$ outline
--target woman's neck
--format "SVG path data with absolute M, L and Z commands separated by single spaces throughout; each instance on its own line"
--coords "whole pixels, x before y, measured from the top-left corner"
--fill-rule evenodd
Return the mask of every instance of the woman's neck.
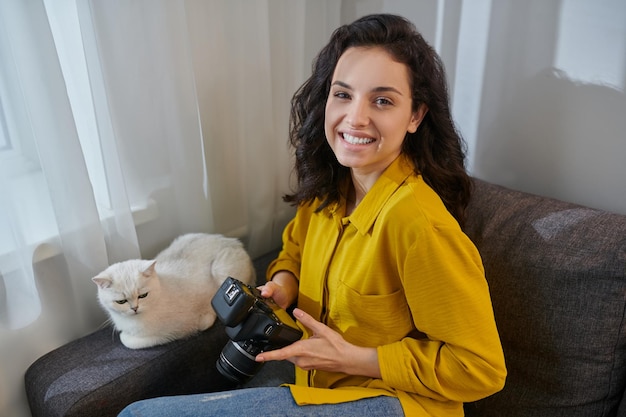
M 356 175 L 353 170 L 351 177 L 351 183 L 348 192 L 346 204 L 346 216 L 352 213 L 360 203 L 371 188 L 380 174 L 374 177 L 373 175 L 363 176 Z

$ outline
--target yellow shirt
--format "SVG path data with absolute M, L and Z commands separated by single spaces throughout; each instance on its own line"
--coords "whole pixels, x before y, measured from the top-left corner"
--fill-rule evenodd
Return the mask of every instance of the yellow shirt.
M 296 370 L 296 385 L 290 388 L 298 404 L 334 403 L 381 395 L 397 395 L 407 416 L 463 416 L 462 403 L 477 400 L 502 389 L 506 374 L 503 354 L 494 319 L 490 297 L 480 256 L 475 247 L 446 209 L 439 197 L 414 171 L 409 161 L 400 156 L 382 175 L 350 216 L 345 217 L 345 200 L 316 214 L 319 201 L 311 205 L 302 205 L 284 231 L 282 251 L 268 269 L 268 277 L 281 270 L 291 271 L 299 280 L 298 307 L 340 333 L 349 342 L 360 346 L 377 348 L 382 380 L 333 372 Z

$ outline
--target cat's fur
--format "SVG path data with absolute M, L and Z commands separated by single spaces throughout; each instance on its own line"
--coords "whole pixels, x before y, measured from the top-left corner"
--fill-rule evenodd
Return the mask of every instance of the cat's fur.
M 120 331 L 120 339 L 126 347 L 136 349 L 158 345 L 182 338 L 206 329 L 213 325 L 216 315 L 211 305 L 212 298 L 223 281 L 230 276 L 254 286 L 255 274 L 251 259 L 239 240 L 215 234 L 196 233 L 183 235 L 176 239 L 153 260 L 129 260 L 112 265 L 92 279 L 98 285 L 98 300 L 108 314 L 116 329 Z

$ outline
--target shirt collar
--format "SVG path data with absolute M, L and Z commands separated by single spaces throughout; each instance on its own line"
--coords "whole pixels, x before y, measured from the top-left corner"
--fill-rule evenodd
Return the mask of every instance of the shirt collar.
M 343 219 L 344 223 L 348 221 L 354 225 L 361 234 L 365 234 L 370 230 L 383 207 L 392 194 L 415 172 L 412 162 L 405 155 L 401 155 L 391 163 L 376 181 L 372 187 L 365 195 L 363 199 L 351 215 Z M 343 215 L 343 210 L 335 210 L 334 215 Z M 345 200 L 340 203 L 345 207 Z

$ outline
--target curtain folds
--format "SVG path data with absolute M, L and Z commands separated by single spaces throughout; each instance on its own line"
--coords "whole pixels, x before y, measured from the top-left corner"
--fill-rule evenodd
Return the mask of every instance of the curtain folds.
M 0 415 L 29 416 L 23 392 L 23 373 L 31 362 L 51 349 L 98 328 L 106 319 L 96 300 L 96 287 L 89 279 L 109 264 L 131 258 L 151 258 L 179 234 L 190 232 L 220 233 L 240 237 L 253 257 L 279 246 L 282 229 L 294 212 L 280 197 L 289 190 L 291 163 L 287 137 L 290 97 L 308 74 L 313 55 L 339 23 L 341 2 L 296 0 L 222 1 L 188 0 L 7 0 L 0 2 L 0 177 Z
M 107 247 L 117 247 L 116 235 L 102 226 L 78 133 L 49 19 L 44 1 L 7 1 L 0 4 L 2 57 L 0 67 L 3 126 L 9 145 L 1 155 L 3 165 L 0 169 L 1 227 L 0 279 L 3 290 L 0 296 L 0 410 L 3 415 L 24 415 L 22 400 L 23 373 L 27 365 L 50 348 L 93 329 L 105 320 L 93 297 L 93 285 L 88 278 L 103 268 L 110 262 Z M 134 252 L 130 256 L 139 254 L 135 238 Z

